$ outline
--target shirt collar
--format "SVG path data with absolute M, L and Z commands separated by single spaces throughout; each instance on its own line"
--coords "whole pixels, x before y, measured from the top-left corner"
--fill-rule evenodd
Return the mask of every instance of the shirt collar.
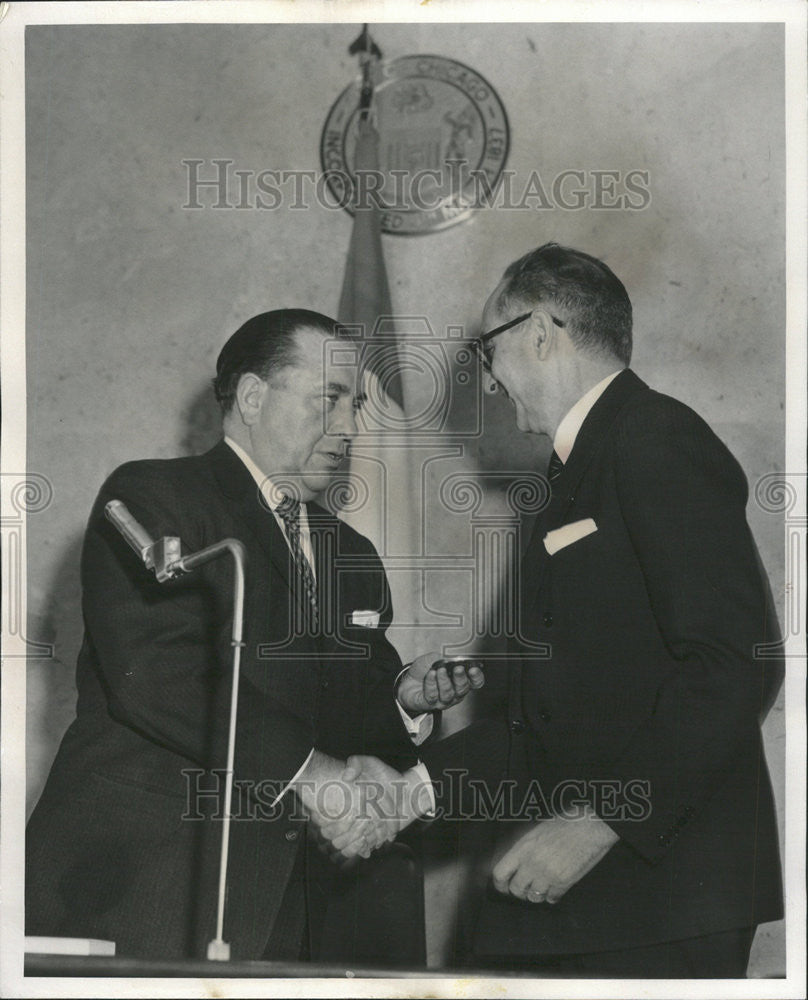
M 242 461 L 258 486 L 262 497 L 274 513 L 285 495 L 274 485 L 270 478 L 263 473 L 244 449 L 231 438 L 225 436 L 224 441 Z
M 599 382 L 577 401 L 564 417 L 558 427 L 553 443 L 555 452 L 562 462 L 566 464 L 578 434 L 588 414 L 596 402 L 616 376 L 624 369 L 618 369 Z

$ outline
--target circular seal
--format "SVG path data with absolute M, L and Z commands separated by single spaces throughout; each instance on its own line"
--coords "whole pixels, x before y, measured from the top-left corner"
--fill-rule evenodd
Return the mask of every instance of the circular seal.
M 455 60 L 433 55 L 404 56 L 375 66 L 374 121 L 379 134 L 379 170 L 355 172 L 354 158 L 361 84 L 358 79 L 343 91 L 330 110 L 321 137 L 321 159 L 325 180 L 336 203 L 353 214 L 352 204 L 373 198 L 382 210 L 382 231 L 399 235 L 416 235 L 444 229 L 468 219 L 495 189 L 509 152 L 509 128 L 505 109 L 495 90 L 478 72 Z

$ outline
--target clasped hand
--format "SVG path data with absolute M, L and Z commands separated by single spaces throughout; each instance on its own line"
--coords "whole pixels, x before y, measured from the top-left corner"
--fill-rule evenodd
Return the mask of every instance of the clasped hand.
M 358 755 L 350 757 L 345 764 L 316 750 L 304 773 L 295 783 L 295 790 L 311 821 L 320 843 L 336 861 L 370 856 L 372 851 L 391 841 L 408 825 L 432 808 L 432 799 L 429 791 L 414 771 L 400 773 L 375 757 Z M 410 664 L 399 680 L 397 698 L 404 709 L 413 714 L 446 709 L 458 704 L 472 690 L 483 686 L 485 675 L 477 663 L 432 669 L 439 655 L 433 652 L 421 655 Z
M 401 773 L 376 758 L 367 756 L 352 756 L 345 764 L 316 751 L 304 775 L 296 782 L 295 789 L 314 827 L 322 846 L 336 860 L 367 858 L 375 850 L 394 839 L 406 827 L 430 808 L 430 800 L 417 775 L 411 771 Z
M 602 859 L 618 839 L 617 834 L 593 812 L 588 811 L 587 815 L 575 819 L 553 818 L 538 823 L 520 837 L 495 866 L 493 870 L 493 883 L 498 891 L 532 903 L 555 903 Z

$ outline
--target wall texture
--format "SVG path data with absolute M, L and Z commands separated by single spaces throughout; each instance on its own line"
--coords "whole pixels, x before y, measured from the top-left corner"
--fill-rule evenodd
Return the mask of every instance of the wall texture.
M 78 561 L 83 524 L 100 483 L 121 461 L 200 451 L 216 437 L 216 416 L 205 388 L 220 346 L 245 318 L 269 308 L 298 305 L 335 313 L 350 230 L 349 215 L 329 209 L 187 209 L 185 159 L 229 158 L 234 169 L 317 170 L 320 131 L 328 108 L 357 71 L 346 51 L 356 25 L 176 27 L 34 27 L 27 33 L 28 298 L 27 327 L 29 469 L 47 476 L 53 487 L 52 505 L 29 519 L 29 638 L 54 644 L 51 660 L 30 660 L 28 672 L 28 787 L 32 808 L 74 707 L 73 668 L 81 634 Z M 784 214 L 783 30 L 776 25 L 430 25 L 382 25 L 375 33 L 388 58 L 425 51 L 461 60 L 483 74 L 497 89 L 513 128 L 509 167 L 523 180 L 536 169 L 548 186 L 561 170 L 648 170 L 651 202 L 640 211 L 535 209 L 481 211 L 469 222 L 427 237 L 384 239 L 395 310 L 427 316 L 436 332 L 453 323 L 475 330 L 484 298 L 511 259 L 551 238 L 602 257 L 625 282 L 635 306 L 635 370 L 655 387 L 680 397 L 702 414 L 736 454 L 753 485 L 763 474 L 782 469 L 784 426 Z M 446 467 L 476 476 L 543 469 L 549 442 L 517 435 L 506 401 L 486 397 L 482 438 L 467 441 Z M 434 847 L 427 889 L 432 963 L 445 961 L 462 880 L 445 844 Z M 782 523 L 750 502 L 749 520 L 782 609 Z M 450 555 L 468 548 L 468 520 L 449 516 L 427 490 L 429 546 Z M 769 924 L 757 934 L 751 972 L 758 975 L 783 974 L 783 926 Z M 783 816 L 783 712 L 778 703 L 766 724 L 767 752 Z M 463 607 L 469 595 L 436 575 L 429 586 Z M 446 729 L 458 728 L 474 709 L 470 705 L 447 714 Z M 498 678 L 492 675 L 486 698 L 496 698 Z

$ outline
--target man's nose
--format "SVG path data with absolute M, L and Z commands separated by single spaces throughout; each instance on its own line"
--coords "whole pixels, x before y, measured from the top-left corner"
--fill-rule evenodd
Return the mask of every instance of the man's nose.
M 356 420 L 356 414 L 352 400 L 343 405 L 338 405 L 332 413 L 327 429 L 328 435 L 338 436 L 349 440 L 354 438 L 358 432 L 358 428 Z

